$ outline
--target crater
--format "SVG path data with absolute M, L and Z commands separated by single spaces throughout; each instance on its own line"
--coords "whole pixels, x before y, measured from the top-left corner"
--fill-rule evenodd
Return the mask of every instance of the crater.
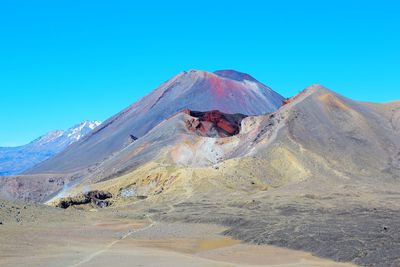
M 223 113 L 217 110 L 208 111 L 204 112 L 197 111 L 185 110 L 185 113 L 192 117 L 186 120 L 186 126 L 188 130 L 197 134 L 201 136 L 208 137 L 228 137 L 233 136 L 239 134 L 241 127 L 241 121 L 248 116 L 241 114 L 229 114 Z

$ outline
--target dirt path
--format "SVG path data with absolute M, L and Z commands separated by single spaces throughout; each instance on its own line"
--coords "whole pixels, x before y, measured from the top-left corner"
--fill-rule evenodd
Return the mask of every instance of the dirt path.
M 149 219 L 151 223 L 145 227 L 128 231 L 127 233 L 117 240 L 114 241 L 105 246 L 104 248 L 92 253 L 87 257 L 79 262 L 70 266 L 70 267 L 74 267 L 83 266 L 87 263 L 91 261 L 95 258 L 109 250 L 115 245 L 120 242 L 127 238 L 133 234 L 139 232 L 144 231 L 151 228 L 152 227 L 156 224 L 156 222 L 152 220 L 150 216 L 148 216 Z

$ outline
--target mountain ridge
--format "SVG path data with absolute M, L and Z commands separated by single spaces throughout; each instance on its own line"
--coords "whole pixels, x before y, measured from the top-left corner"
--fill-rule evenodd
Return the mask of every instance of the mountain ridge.
M 0 180 L 0 195 L 6 198 L 39 201 L 55 206 L 83 210 L 101 209 L 106 206 L 113 210 L 124 210 L 139 218 L 150 217 L 156 221 L 210 223 L 220 224 L 228 229 L 223 233 L 245 242 L 272 245 L 307 251 L 322 257 L 369 266 L 391 266 L 398 261 L 399 239 L 400 183 L 400 102 L 376 104 L 352 100 L 320 85 L 311 85 L 280 104 L 276 110 L 255 116 L 243 114 L 228 114 L 212 109 L 206 112 L 177 107 L 178 112 L 165 114 L 163 108 L 152 112 L 163 118 L 152 122 L 150 129 L 137 138 L 129 131 L 111 138 L 130 138 L 124 147 L 110 154 L 100 162 L 87 169 L 61 173 L 56 169 L 47 169 L 44 173 L 7 177 Z M 132 105 L 128 111 L 118 113 L 106 128 L 99 128 L 81 142 L 96 147 L 105 136 L 100 134 L 107 129 L 118 132 L 120 127 L 134 128 L 128 119 L 142 113 L 129 113 L 140 105 L 150 108 L 154 102 L 175 104 L 169 92 L 159 99 L 163 92 L 179 79 L 169 82 L 153 96 Z M 83 202 L 88 193 L 108 195 L 106 202 L 99 201 Z M 215 74 L 191 73 L 187 75 L 216 77 Z M 89 146 L 82 146 L 76 151 L 84 153 Z M 205 85 L 216 84 L 206 78 Z M 196 87 L 210 91 L 216 88 Z M 98 133 L 101 138 L 91 141 Z M 187 79 L 187 83 L 192 85 L 193 79 Z
M 64 131 L 65 130 L 53 130 L 39 137 L 25 145 L 14 147 L 0 147 L 0 176 L 12 175 L 19 174 L 39 163 L 44 161 L 63 150 L 71 144 L 79 140 L 102 123 L 98 121 L 92 121 L 86 120 Z
M 100 127 L 84 138 L 50 160 L 36 166 L 26 172 L 29 174 L 45 172 L 71 172 L 84 169 L 101 162 L 108 157 L 131 143 L 132 137 L 138 138 L 142 137 L 159 123 L 181 110 L 188 109 L 203 112 L 213 110 L 218 110 L 224 113 L 240 113 L 246 115 L 258 115 L 274 111 L 281 106 L 284 98 L 260 82 L 246 80 L 240 81 L 227 77 L 223 77 L 210 72 L 192 70 L 179 73 L 137 101 L 105 121 Z M 238 72 L 228 71 L 231 76 L 248 76 Z

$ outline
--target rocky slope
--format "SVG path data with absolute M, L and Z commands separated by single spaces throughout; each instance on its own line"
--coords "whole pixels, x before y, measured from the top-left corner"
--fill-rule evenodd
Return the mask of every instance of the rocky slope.
M 299 97 L 272 113 L 260 116 L 225 115 L 227 128 L 237 127 L 237 133 L 233 129 L 231 134 L 217 127 L 218 123 L 207 121 L 213 113 L 218 122 L 223 114 L 218 112 L 206 113 L 187 111 L 180 112 L 156 126 L 148 133 L 98 165 L 85 178 L 91 178 L 89 183 L 106 180 L 135 170 L 151 162 L 161 165 L 176 166 L 180 168 L 191 167 L 215 167 L 228 162 L 235 162 L 240 165 L 235 168 L 235 172 L 243 172 L 243 176 L 249 176 L 241 165 L 249 164 L 255 168 L 251 176 L 273 186 L 278 186 L 306 181 L 313 177 L 330 177 L 323 183 L 341 184 L 337 179 L 365 182 L 365 186 L 377 183 L 376 176 L 382 184 L 391 183 L 400 176 L 399 159 L 400 143 L 397 117 L 398 107 L 392 104 L 371 104 L 352 101 L 320 86 L 311 86 L 301 93 Z
M 82 138 L 95 128 L 100 125 L 100 121 L 85 121 L 65 131 L 60 130 L 52 131 L 38 138 L 27 145 L 16 147 L 0 147 L 0 176 L 12 175 L 19 174 L 41 162 L 64 150 L 68 146 Z
M 218 71 L 214 73 L 193 70 L 186 72 L 182 72 L 161 85 L 150 93 L 127 108 L 106 121 L 90 135 L 76 143 L 50 160 L 31 169 L 28 173 L 40 173 L 69 172 L 81 170 L 103 161 L 130 144 L 135 140 L 144 136 L 158 124 L 184 109 L 188 109 L 196 111 L 205 111 L 218 110 L 225 113 L 238 113 L 246 115 L 258 115 L 274 111 L 280 106 L 284 98 L 249 75 L 234 71 Z
M 313 85 L 283 103 L 277 110 L 254 116 L 248 112 L 239 112 L 235 109 L 217 111 L 213 108 L 209 110 L 184 108 L 164 119 L 141 135 L 129 135 L 130 141 L 120 149 L 108 155 L 106 159 L 87 169 L 67 174 L 39 174 L 32 176 L 9 177 L 7 181 L 0 181 L 1 196 L 11 192 L 8 197 L 41 201 L 47 201 L 51 205 L 84 207 L 100 201 L 89 197 L 91 192 L 98 192 L 111 197 L 106 199 L 108 208 L 126 209 L 139 218 L 151 216 L 154 220 L 212 223 L 222 224 L 229 228 L 224 233 L 248 242 L 273 245 L 308 251 L 320 256 L 340 261 L 351 262 L 367 266 L 399 266 L 400 240 L 398 233 L 400 208 L 400 101 L 380 104 L 357 102 L 337 94 L 319 85 Z M 247 75 L 220 71 L 217 76 L 224 77 L 228 74 L 233 81 L 252 81 Z M 110 125 L 119 132 L 114 120 L 109 120 Z M 81 143 L 92 144 L 90 138 L 86 138 Z M 60 171 L 68 170 L 63 167 L 53 169 Z M 118 116 L 124 117 L 123 113 L 113 118 L 119 121 Z M 121 119 L 121 128 L 126 120 Z M 131 109 L 140 108 L 134 105 Z
M 323 257 L 370 266 L 397 266 L 399 262 L 400 240 L 397 233 L 400 210 L 400 169 L 398 165 L 398 154 L 400 150 L 399 123 L 400 102 L 380 104 L 356 102 L 339 95 L 321 86 L 314 85 L 308 88 L 289 101 L 275 112 L 260 116 L 242 118 L 239 133 L 231 136 L 217 136 L 209 137 L 198 131 L 193 131 L 192 122 L 197 119 L 195 112 L 182 112 L 161 123 L 147 134 L 99 165 L 78 184 L 68 190 L 68 195 L 77 195 L 86 190 L 102 190 L 114 196 L 108 200 L 112 207 L 127 207 L 137 214 L 150 214 L 159 220 L 216 223 L 231 227 L 225 233 L 245 241 L 260 244 L 269 244 L 309 251 Z

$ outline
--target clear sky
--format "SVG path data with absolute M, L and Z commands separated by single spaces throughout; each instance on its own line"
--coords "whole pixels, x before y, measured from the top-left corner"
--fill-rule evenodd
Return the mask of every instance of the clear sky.
M 53 129 L 65 129 L 85 119 L 104 120 L 141 97 L 161 83 L 182 70 L 197 69 L 213 71 L 219 69 L 234 69 L 248 73 L 285 96 L 290 96 L 312 83 L 320 83 L 346 96 L 359 100 L 379 102 L 400 99 L 400 1 L 336 0 L 332 1 L 312 0 L 247 1 L 224 0 L 174 1 L 62 0 L 35 1 L 1 0 L 0 8 L 0 146 L 23 144 Z

